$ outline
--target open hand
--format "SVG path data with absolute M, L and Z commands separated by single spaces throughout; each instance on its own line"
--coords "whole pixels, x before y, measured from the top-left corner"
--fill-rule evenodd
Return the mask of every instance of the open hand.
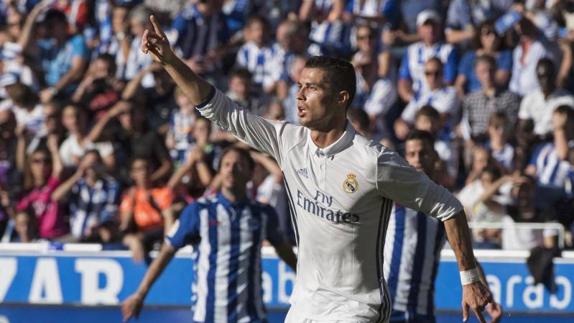
M 139 315 L 143 306 L 143 297 L 136 293 L 130 296 L 122 303 L 121 308 L 123 320 L 125 322 L 132 318 L 138 318 Z

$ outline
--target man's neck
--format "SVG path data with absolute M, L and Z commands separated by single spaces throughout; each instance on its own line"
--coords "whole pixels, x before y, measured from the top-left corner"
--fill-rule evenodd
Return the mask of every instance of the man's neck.
M 222 195 L 229 201 L 232 203 L 234 203 L 243 199 L 246 197 L 246 188 L 244 187 L 242 188 L 222 188 L 221 191 Z
M 488 86 L 483 89 L 483 93 L 487 96 L 489 97 L 493 97 L 496 93 L 496 87 L 492 86 Z
M 345 131 L 345 125 L 344 125 L 333 128 L 332 130 L 326 131 L 315 130 L 311 130 L 311 138 L 315 144 L 320 148 L 324 148 L 329 146 L 338 140 L 342 136 Z

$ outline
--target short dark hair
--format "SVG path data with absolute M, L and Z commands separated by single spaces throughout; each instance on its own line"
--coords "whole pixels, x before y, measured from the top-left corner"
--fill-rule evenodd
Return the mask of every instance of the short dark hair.
M 255 169 L 255 162 L 254 160 L 251 156 L 248 150 L 235 146 L 229 146 L 224 149 L 221 154 L 219 160 L 218 168 L 218 172 L 221 168 L 223 159 L 226 155 L 231 152 L 235 152 L 237 153 L 243 158 L 247 161 L 249 169 L 252 171 Z
M 492 69 L 496 69 L 497 68 L 497 64 L 495 59 L 493 56 L 486 54 L 482 54 L 484 55 L 479 55 L 476 59 L 474 66 L 476 67 L 477 65 L 481 63 L 485 63 L 489 65 Z
M 554 109 L 553 113 L 555 113 L 566 116 L 568 120 L 574 120 L 574 108 L 568 105 L 560 105 Z
M 66 14 L 62 11 L 61 10 L 52 8 L 47 11 L 44 16 L 44 22 L 57 22 L 61 23 L 68 24 L 68 22 Z
M 420 140 L 428 145 L 428 147 L 432 147 L 433 149 L 435 140 L 433 136 L 430 132 L 421 130 L 414 129 L 410 131 L 405 140 L 405 142 L 413 140 Z
M 429 63 L 433 62 L 439 65 L 439 68 L 442 70 L 444 66 L 444 64 L 440 58 L 436 56 L 434 56 L 430 58 L 425 62 L 425 65 Z
M 313 56 L 305 63 L 305 68 L 316 68 L 324 70 L 326 73 L 327 78 L 332 84 L 332 88 L 334 92 L 345 91 L 349 92 L 349 101 L 347 107 L 351 106 L 356 90 L 356 77 L 353 65 L 349 62 L 338 58 L 323 56 Z
M 415 116 L 415 120 L 422 116 L 425 116 L 437 121 L 440 120 L 440 114 L 437 109 L 430 105 L 424 105 L 416 112 Z
M 547 57 L 542 57 L 544 58 L 539 59 L 536 66 L 536 70 L 537 72 L 539 68 L 544 67 L 548 68 L 550 70 L 551 74 L 551 75 L 555 75 L 556 71 L 556 67 L 554 63 L 551 59 Z
M 235 77 L 246 80 L 248 80 L 248 81 L 252 79 L 252 74 L 248 69 L 239 67 L 240 68 L 235 68 L 229 72 L 229 77 L 227 78 L 231 79 Z
M 269 20 L 263 16 L 261 15 L 257 15 L 257 14 L 249 17 L 245 25 L 248 28 L 255 23 L 259 23 L 263 25 L 264 29 L 268 34 L 270 30 L 271 30 Z

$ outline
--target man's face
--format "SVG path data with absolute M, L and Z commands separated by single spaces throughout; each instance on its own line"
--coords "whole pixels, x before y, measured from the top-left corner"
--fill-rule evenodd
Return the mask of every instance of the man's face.
M 554 85 L 554 76 L 551 68 L 544 64 L 540 64 L 542 65 L 537 66 L 536 71 L 537 78 L 541 88 L 544 90 L 547 89 L 551 89 Z
M 238 152 L 234 151 L 229 151 L 222 158 L 219 172 L 222 177 L 222 188 L 229 189 L 243 188 L 247 183 L 250 179 L 253 173 L 249 166 L 248 161 L 244 158 Z
M 438 38 L 437 36 L 439 27 L 437 23 L 430 21 L 432 20 L 427 20 L 425 23 L 418 27 L 418 32 L 419 36 L 424 43 L 434 44 L 437 40 Z
M 424 74 L 425 72 L 425 78 L 430 89 L 435 90 L 441 88 L 443 85 L 443 72 L 441 67 L 436 61 L 430 61 L 425 64 Z
M 433 165 L 435 161 L 433 147 L 429 147 L 423 140 L 417 139 L 406 141 L 405 146 L 405 158 L 408 163 L 418 171 L 421 171 L 430 174 L 430 172 L 433 168 Z
M 330 89 L 331 83 L 329 82 L 325 71 L 318 68 L 303 68 L 300 79 L 298 83 L 299 89 L 297 96 L 297 113 L 300 124 L 313 130 L 317 129 L 324 130 L 330 126 L 333 119 L 340 113 L 346 114 L 344 110 L 336 107 L 336 94 Z
M 475 72 L 479 81 L 483 88 L 484 87 L 490 87 L 494 84 L 494 80 L 495 72 L 494 66 L 492 66 L 488 63 L 483 62 L 479 62 L 476 66 L 475 68 Z

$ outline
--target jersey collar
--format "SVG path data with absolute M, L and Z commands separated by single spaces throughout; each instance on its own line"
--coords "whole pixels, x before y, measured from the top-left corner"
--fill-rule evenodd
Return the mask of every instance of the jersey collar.
M 333 143 L 325 148 L 321 148 L 316 145 L 313 141 L 311 137 L 311 131 L 308 132 L 308 141 L 310 145 L 318 156 L 322 156 L 329 157 L 333 156 L 349 147 L 352 143 L 355 136 L 355 131 L 350 122 L 347 119 L 346 128 L 343 134 Z

